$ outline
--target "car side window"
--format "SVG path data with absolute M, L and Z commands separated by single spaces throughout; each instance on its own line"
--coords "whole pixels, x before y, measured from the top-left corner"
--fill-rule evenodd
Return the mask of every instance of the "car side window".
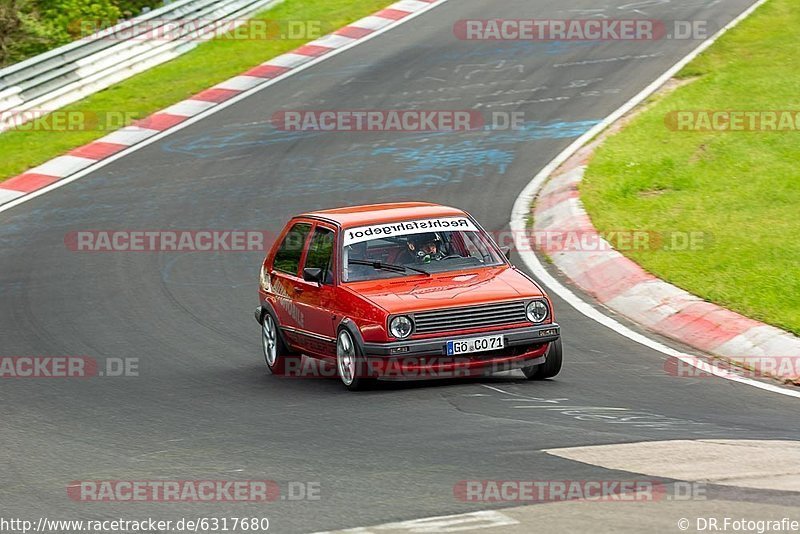
M 296 223 L 289 231 L 284 238 L 276 254 L 273 264 L 275 270 L 294 275 L 297 275 L 304 245 L 311 228 L 311 224 L 307 223 Z
M 333 280 L 332 261 L 334 245 L 334 232 L 330 229 L 317 226 L 311 240 L 305 264 L 305 268 L 318 268 L 322 270 L 322 278 L 321 282 L 325 284 L 331 284 Z

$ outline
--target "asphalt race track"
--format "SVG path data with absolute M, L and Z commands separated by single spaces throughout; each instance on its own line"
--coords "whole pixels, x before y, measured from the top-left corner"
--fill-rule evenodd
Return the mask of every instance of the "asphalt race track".
M 70 184 L 0 214 L 0 355 L 83 355 L 98 358 L 139 358 L 139 376 L 36 380 L 11 379 L 0 382 L 0 501 L 5 517 L 96 518 L 269 517 L 274 532 L 313 532 L 503 507 L 509 504 L 463 502 L 454 496 L 453 485 L 470 479 L 631 479 L 638 475 L 548 454 L 544 449 L 661 440 L 736 439 L 797 440 L 800 420 L 796 399 L 716 378 L 678 378 L 665 372 L 665 356 L 631 342 L 554 299 L 564 338 L 565 368 L 555 380 L 531 384 L 513 375 L 482 380 L 387 385 L 375 391 L 349 394 L 336 379 L 279 379 L 266 373 L 253 315 L 261 252 L 175 253 L 81 253 L 67 250 L 64 235 L 78 230 L 231 229 L 278 231 L 291 215 L 307 210 L 353 204 L 416 199 L 455 205 L 471 212 L 492 232 L 506 229 L 512 204 L 531 177 L 568 144 L 646 86 L 699 43 L 691 40 L 584 43 L 477 42 L 458 40 L 452 30 L 455 20 L 473 18 L 585 18 L 595 16 L 709 21 L 709 28 L 719 28 L 748 7 L 753 0 L 503 0 L 451 0 L 414 20 L 302 72 Z M 297 133 L 275 130 L 268 121 L 275 112 L 296 109 L 469 109 L 525 112 L 524 130 L 445 133 Z M 268 503 L 89 503 L 70 500 L 65 489 L 74 480 L 192 480 L 263 479 L 320 483 L 321 499 Z M 780 503 L 798 508 L 798 493 L 711 485 L 697 511 Z M 651 505 L 627 516 L 639 532 L 681 513 Z M 571 507 L 545 525 L 550 528 L 599 514 L 594 530 L 604 530 L 601 508 Z M 593 417 L 580 411 L 602 407 L 621 408 L 626 417 Z

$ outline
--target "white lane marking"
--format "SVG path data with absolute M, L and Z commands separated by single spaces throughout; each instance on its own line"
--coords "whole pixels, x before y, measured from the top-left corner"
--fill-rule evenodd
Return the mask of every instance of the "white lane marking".
M 546 270 L 528 244 L 523 242 L 531 204 L 547 178 L 570 157 L 593 138 L 648 97 L 685 66 L 717 40 L 720 36 L 743 20 L 768 0 L 758 1 L 668 70 L 660 77 L 606 118 L 572 143 L 537 174 L 519 195 L 512 209 L 510 226 L 519 255 L 532 273 L 544 284 L 580 313 L 625 337 L 644 346 L 680 360 L 701 370 L 722 378 L 783 395 L 800 398 L 800 392 L 736 375 L 676 350 L 650 338 L 634 331 L 601 312 L 583 300 L 556 279 Z
M 588 410 L 611 411 L 631 411 L 627 408 L 611 407 L 597 406 L 571 406 L 567 405 L 561 406 L 541 406 L 523 405 L 511 406 L 515 409 L 535 409 L 558 410 Z
M 501 398 L 500 401 L 511 402 L 550 402 L 556 404 L 570 399 L 566 398 L 543 399 L 535 398 Z
M 371 534 L 376 532 L 389 531 L 405 532 L 419 534 L 427 534 L 457 532 L 516 525 L 520 522 L 498 511 L 490 510 L 443 516 L 438 516 L 384 524 L 370 527 L 363 527 L 334 531 L 319 532 L 315 534 Z
M 307 62 L 271 79 L 264 79 L 264 83 L 260 85 L 247 90 L 227 100 L 206 111 L 192 117 L 164 131 L 150 137 L 126 149 L 97 162 L 93 165 L 57 182 L 4 204 L 0 205 L 0 213 L 73 182 L 113 162 L 194 124 L 247 98 L 289 77 L 340 54 L 354 47 L 369 41 L 444 4 L 450 0 L 439 0 L 428 5 L 423 9 L 396 20 L 348 45 L 343 46 Z

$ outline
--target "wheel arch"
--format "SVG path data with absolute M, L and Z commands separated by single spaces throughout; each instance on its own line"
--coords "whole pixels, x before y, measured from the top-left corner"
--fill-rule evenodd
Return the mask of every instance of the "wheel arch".
M 337 327 L 337 341 L 339 333 L 343 330 L 347 330 L 353 339 L 360 355 L 364 355 L 364 340 L 359 329 L 356 324 L 352 319 L 346 317 L 342 319 Z

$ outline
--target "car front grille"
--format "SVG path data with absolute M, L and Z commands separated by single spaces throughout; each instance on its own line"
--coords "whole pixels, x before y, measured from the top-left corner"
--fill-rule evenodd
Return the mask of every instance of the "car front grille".
M 416 313 L 414 317 L 415 325 L 415 332 L 419 334 L 425 334 L 495 326 L 500 326 L 527 322 L 525 301 L 512 301 L 499 303 L 466 307 L 443 309 Z

